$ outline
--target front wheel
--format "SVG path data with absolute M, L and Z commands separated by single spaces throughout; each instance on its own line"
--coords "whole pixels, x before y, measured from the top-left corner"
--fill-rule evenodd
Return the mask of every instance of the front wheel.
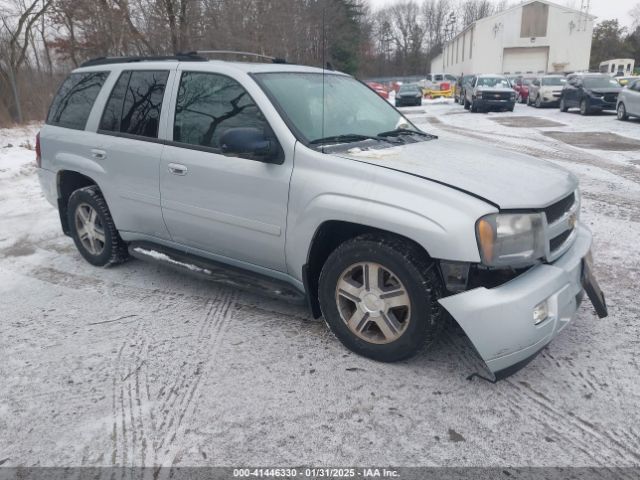
M 591 113 L 590 110 L 588 103 L 586 99 L 582 99 L 580 103 L 580 114 L 584 116 L 588 115 Z
M 81 255 L 91 264 L 97 266 L 106 266 L 123 262 L 128 258 L 127 246 L 121 238 L 116 228 L 104 198 L 97 186 L 93 185 L 76 190 L 70 197 L 67 208 L 68 222 L 73 240 Z
M 561 98 L 560 103 L 560 104 L 559 108 L 561 112 L 566 112 L 568 111 L 568 107 L 567 106 L 564 98 Z
M 618 120 L 624 121 L 628 119 L 628 115 L 626 111 L 625 105 L 621 102 L 618 106 L 617 111 L 617 116 Z
M 389 362 L 397 361 L 413 356 L 422 346 L 435 340 L 443 325 L 443 312 L 437 300 L 442 296 L 443 287 L 434 262 L 413 243 L 390 236 L 364 235 L 341 244 L 327 259 L 321 273 L 319 283 L 319 299 L 323 314 L 330 329 L 345 346 L 356 353 L 375 360 Z

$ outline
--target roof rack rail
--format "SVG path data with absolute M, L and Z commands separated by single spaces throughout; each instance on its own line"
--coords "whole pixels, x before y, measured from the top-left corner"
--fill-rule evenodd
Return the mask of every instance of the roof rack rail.
M 265 59 L 278 64 L 284 64 L 288 63 L 286 59 L 250 52 L 227 50 L 198 50 L 200 51 L 190 52 L 189 53 L 199 56 L 206 55 L 231 55 L 246 56 Z
M 88 60 L 82 63 L 79 67 L 84 67 L 122 63 L 131 63 L 149 61 L 201 61 L 207 61 L 207 59 L 198 55 L 194 52 L 186 52 L 168 56 L 133 56 L 111 57 L 99 57 Z

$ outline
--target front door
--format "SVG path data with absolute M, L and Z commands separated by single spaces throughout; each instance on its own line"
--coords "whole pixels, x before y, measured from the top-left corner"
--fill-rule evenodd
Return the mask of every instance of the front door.
M 271 130 L 266 119 L 247 91 L 235 80 L 225 75 L 206 72 L 182 71 L 177 90 L 172 124 L 173 139 L 164 149 L 160 168 L 161 202 L 163 215 L 173 241 L 219 256 L 279 271 L 285 271 L 284 247 L 289 184 L 294 159 L 286 157 L 281 165 L 221 153 L 220 136 L 230 128 L 243 127 L 259 128 L 269 135 Z

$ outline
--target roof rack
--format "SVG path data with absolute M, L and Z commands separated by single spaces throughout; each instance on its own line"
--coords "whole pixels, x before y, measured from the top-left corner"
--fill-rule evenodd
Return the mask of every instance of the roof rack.
M 198 51 L 188 53 L 198 56 L 207 55 L 233 55 L 253 57 L 258 58 L 265 59 L 277 64 L 284 64 L 288 63 L 285 59 L 261 54 L 249 52 L 228 50 L 200 50 Z
M 91 59 L 81 64 L 80 67 L 86 67 L 100 65 L 104 65 L 122 63 L 131 63 L 149 61 L 191 61 L 200 62 L 207 61 L 207 59 L 198 55 L 194 52 L 187 52 L 185 53 L 180 53 L 170 56 L 133 56 L 111 57 L 100 57 Z

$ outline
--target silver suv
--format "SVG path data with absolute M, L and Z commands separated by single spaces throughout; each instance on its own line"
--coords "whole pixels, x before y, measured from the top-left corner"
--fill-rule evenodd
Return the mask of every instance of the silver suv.
M 207 271 L 207 265 L 223 264 L 287 283 L 306 295 L 314 317 L 323 315 L 332 331 L 350 350 L 380 361 L 405 359 L 436 338 L 449 314 L 461 325 L 495 378 L 516 370 L 544 347 L 573 317 L 586 289 L 599 315 L 606 315 L 605 301 L 592 275 L 590 264 L 591 233 L 578 220 L 580 201 L 576 177 L 565 170 L 527 156 L 440 139 L 416 128 L 404 115 L 363 84 L 345 74 L 297 65 L 205 61 L 197 56 L 171 59 L 101 59 L 85 63 L 65 80 L 53 102 L 37 142 L 39 177 L 46 198 L 58 208 L 63 231 L 72 237 L 81 255 L 94 266 L 106 266 L 124 261 L 129 254 L 146 255 L 199 271 Z

